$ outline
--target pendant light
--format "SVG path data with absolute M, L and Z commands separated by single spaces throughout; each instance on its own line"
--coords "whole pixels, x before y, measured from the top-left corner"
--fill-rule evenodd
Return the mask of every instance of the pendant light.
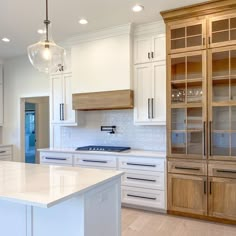
M 65 50 L 54 42 L 49 31 L 50 21 L 48 18 L 48 0 L 46 0 L 46 20 L 44 20 L 45 28 L 45 33 L 42 37 L 40 41 L 28 47 L 28 56 L 31 63 L 35 68 L 41 72 L 50 73 L 55 72 L 64 65 Z

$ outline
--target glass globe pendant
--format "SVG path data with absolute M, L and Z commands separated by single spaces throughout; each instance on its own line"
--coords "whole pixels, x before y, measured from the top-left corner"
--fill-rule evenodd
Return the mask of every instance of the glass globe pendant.
M 44 20 L 45 28 L 45 33 L 40 41 L 28 47 L 28 56 L 31 63 L 35 68 L 41 72 L 50 73 L 56 72 L 60 67 L 64 65 L 65 49 L 57 45 L 53 40 L 50 34 L 50 38 L 49 36 L 49 26 L 51 22 L 48 19 L 48 0 L 46 0 L 46 20 Z

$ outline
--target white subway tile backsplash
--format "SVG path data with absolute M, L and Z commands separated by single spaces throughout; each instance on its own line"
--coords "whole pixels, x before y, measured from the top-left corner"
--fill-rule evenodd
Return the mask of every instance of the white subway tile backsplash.
M 74 148 L 79 146 L 90 145 L 104 145 L 125 146 L 129 146 L 134 149 L 139 149 L 161 151 L 166 151 L 166 126 L 137 126 L 133 124 L 133 110 L 116 110 L 112 111 L 89 111 L 85 112 L 85 123 L 83 126 L 73 127 L 62 127 L 62 148 Z M 101 132 L 99 128 L 103 125 L 116 125 L 117 129 L 115 134 L 109 134 L 106 132 Z

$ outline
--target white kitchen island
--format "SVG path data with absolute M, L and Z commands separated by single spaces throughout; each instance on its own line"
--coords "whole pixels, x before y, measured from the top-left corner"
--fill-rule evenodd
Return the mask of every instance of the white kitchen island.
M 121 215 L 120 188 L 120 181 L 122 172 L 109 170 L 100 170 L 75 167 L 49 166 L 10 162 L 2 162 L 0 164 L 0 235 L 3 236 L 120 236 L 121 232 L 120 213 Z

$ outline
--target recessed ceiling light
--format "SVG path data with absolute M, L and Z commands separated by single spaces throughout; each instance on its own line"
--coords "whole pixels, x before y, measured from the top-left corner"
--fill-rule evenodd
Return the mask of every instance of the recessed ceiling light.
M 8 42 L 6 43 L 10 42 L 10 39 L 6 38 L 2 38 L 3 43 L 4 42 Z
M 43 34 L 47 32 L 45 31 L 47 30 L 39 29 L 36 31 L 40 34 Z
M 132 11 L 135 12 L 140 12 L 144 10 L 144 6 L 140 5 L 136 5 L 132 7 Z
M 87 20 L 83 18 L 84 19 L 80 19 L 79 22 L 80 24 L 84 25 L 88 23 L 88 21 Z

